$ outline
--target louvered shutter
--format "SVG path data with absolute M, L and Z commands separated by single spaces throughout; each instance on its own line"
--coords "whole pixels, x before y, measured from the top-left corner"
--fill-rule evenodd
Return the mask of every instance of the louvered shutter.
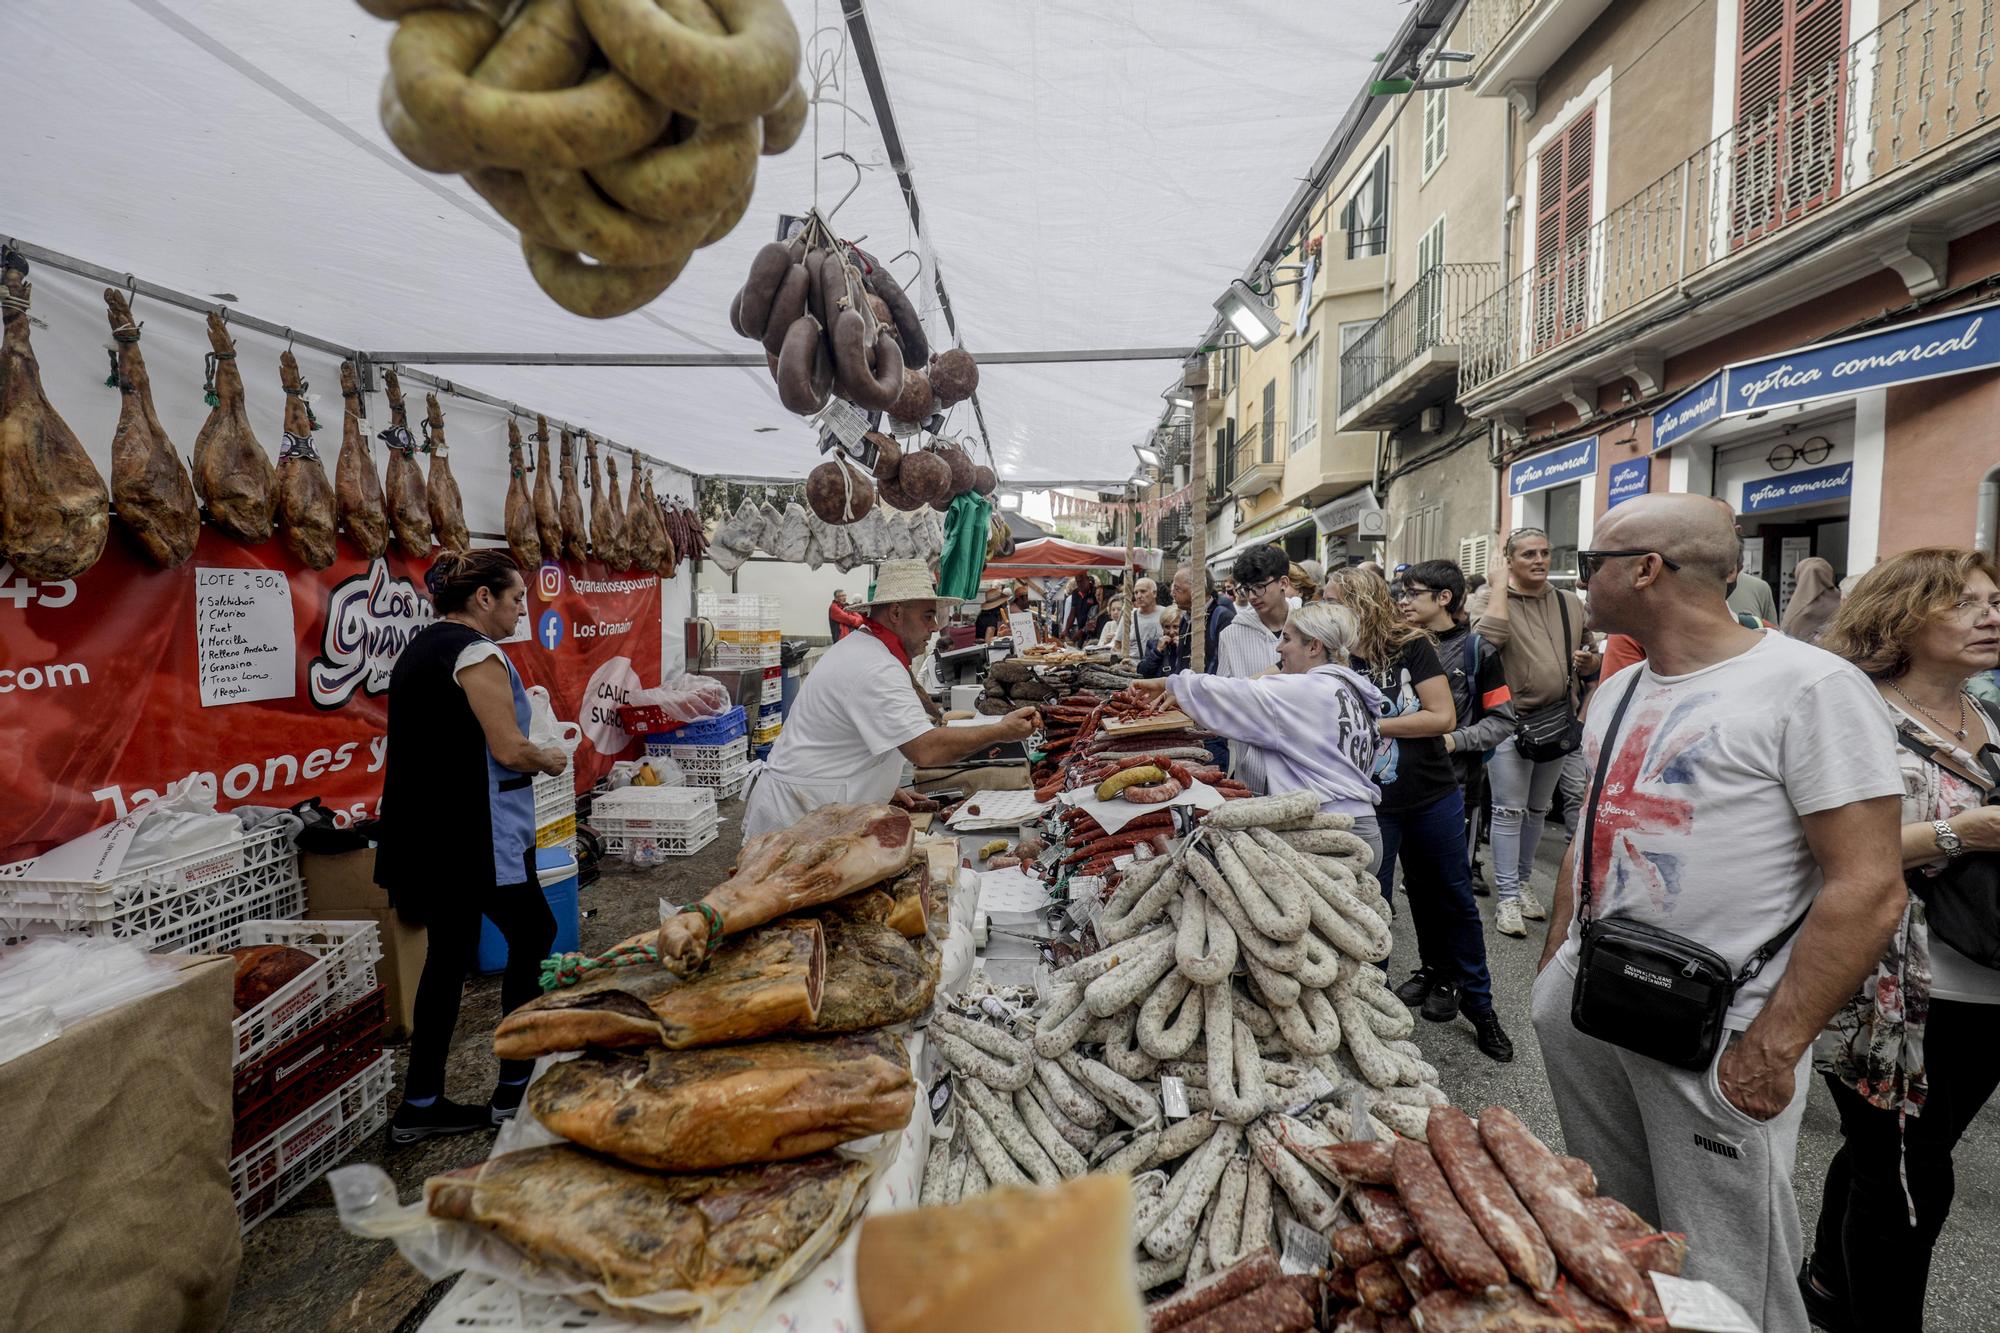
M 1846 77 L 1846 0 L 1741 0 L 1737 121 L 1732 152 L 1731 241 L 1737 245 L 1747 243 L 1836 197 L 1840 173 L 1843 95 Z
M 1541 151 L 1538 160 L 1536 255 L 1536 291 L 1533 312 L 1532 343 L 1537 354 L 1586 327 L 1589 315 L 1590 242 L 1595 139 L 1593 106 L 1582 112 Z

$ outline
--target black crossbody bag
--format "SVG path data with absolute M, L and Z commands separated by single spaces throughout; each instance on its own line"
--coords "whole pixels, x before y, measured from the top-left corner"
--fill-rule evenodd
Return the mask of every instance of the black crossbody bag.
M 1566 601 L 1559 589 L 1554 591 L 1562 621 L 1563 635 L 1560 647 L 1565 663 L 1565 688 L 1561 698 L 1518 715 L 1515 734 L 1517 752 L 1524 758 L 1537 763 L 1562 758 L 1581 746 L 1583 726 L 1575 706 L 1574 665 L 1571 646 L 1571 625 Z
M 1924 903 L 1929 933 L 1982 967 L 2000 968 L 2000 855 L 1987 852 L 1966 852 L 1951 861 L 1936 875 L 1926 874 L 1920 866 L 1904 872 L 1908 891 Z M 1898 742 L 1928 763 L 1941 766 L 1937 748 L 1917 738 L 1906 725 L 1897 730 Z M 2000 775 L 2000 751 L 1990 744 L 1983 747 L 1979 758 L 1994 775 Z M 1982 804 L 2000 802 L 2000 787 L 1988 789 Z
M 1571 1007 L 1572 1025 L 1582 1033 L 1681 1069 L 1706 1069 L 1722 1040 L 1725 1017 L 1736 995 L 1803 925 L 1805 913 L 1758 950 L 1737 973 L 1719 953 L 1673 932 L 1624 918 L 1592 915 L 1593 841 L 1598 809 L 1620 726 L 1644 671 L 1638 671 L 1622 697 L 1605 733 L 1584 820 L 1581 869 L 1578 877 L 1580 954 Z

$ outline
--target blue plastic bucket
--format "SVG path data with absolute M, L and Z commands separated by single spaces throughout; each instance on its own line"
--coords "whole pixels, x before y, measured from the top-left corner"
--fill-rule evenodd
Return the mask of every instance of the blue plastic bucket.
M 579 881 L 577 862 L 566 847 L 537 848 L 536 861 L 541 887 L 558 926 L 551 953 L 559 954 L 577 951 L 580 941 Z M 476 965 L 482 975 L 504 971 L 508 958 L 507 942 L 490 919 L 482 918 Z

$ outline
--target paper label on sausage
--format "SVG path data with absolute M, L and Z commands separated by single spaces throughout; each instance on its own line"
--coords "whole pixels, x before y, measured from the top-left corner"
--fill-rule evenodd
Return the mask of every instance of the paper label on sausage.
M 1176 1076 L 1162 1075 L 1159 1080 L 1162 1103 L 1165 1114 L 1169 1119 L 1186 1119 L 1191 1113 L 1188 1101 L 1185 1080 Z
M 1281 1222 L 1280 1231 L 1281 1246 L 1280 1271 L 1287 1276 L 1312 1274 L 1325 1271 L 1330 1267 L 1331 1245 L 1325 1236 L 1288 1217 Z
M 953 1099 L 953 1090 L 949 1074 L 942 1074 L 930 1089 L 929 1096 L 930 1111 L 934 1134 L 939 1137 L 949 1137 L 949 1131 L 939 1132 L 945 1121 Z
M 1288 1110 L 1289 1114 L 1298 1115 L 1315 1103 L 1335 1090 L 1335 1084 L 1317 1067 L 1308 1069 L 1295 1090 L 1298 1099 Z
M 1063 848 L 1056 844 L 1049 844 L 1036 860 L 1037 867 L 1045 870 L 1057 864 L 1063 854 Z
M 1681 1278 L 1655 1271 L 1648 1274 L 1653 1282 L 1669 1327 L 1706 1333 L 1757 1333 L 1757 1326 L 1738 1303 L 1727 1294 L 1708 1282 Z
M 830 433 L 851 449 L 858 446 L 870 427 L 869 419 L 853 406 L 837 395 L 832 395 L 825 408 L 811 420 L 823 430 Z

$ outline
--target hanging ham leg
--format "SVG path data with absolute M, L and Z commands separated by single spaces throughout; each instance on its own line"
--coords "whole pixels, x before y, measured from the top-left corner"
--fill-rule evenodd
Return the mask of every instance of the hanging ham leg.
M 436 394 L 428 394 L 424 448 L 431 458 L 427 488 L 428 504 L 433 530 L 438 542 L 445 550 L 460 554 L 470 548 L 470 536 L 464 519 L 461 493 L 449 466 L 443 415 Z
M 565 429 L 561 437 L 559 522 L 561 526 L 561 545 L 564 558 L 574 565 L 581 565 L 588 556 L 588 541 L 581 496 L 578 490 L 574 445 L 571 433 Z
M 629 560 L 632 567 L 650 572 L 657 566 L 659 554 L 656 521 L 650 521 L 644 487 L 644 471 L 635 455 L 631 461 L 628 494 L 623 510 Z
M 585 487 L 591 491 L 589 535 L 591 553 L 609 568 L 619 568 L 621 530 L 615 506 L 606 489 L 596 440 L 586 432 L 583 437 L 587 460 Z M 615 491 L 615 463 L 613 487 Z
M 658 530 L 659 540 L 655 570 L 661 578 L 675 578 L 679 561 L 679 551 L 669 523 L 666 507 L 656 496 L 651 475 L 649 470 L 646 479 L 646 502 L 654 523 Z
M 190 475 L 156 416 L 148 374 L 138 347 L 140 334 L 123 293 L 108 287 L 104 294 L 113 336 L 117 343 L 116 380 L 122 396 L 120 415 L 112 442 L 111 489 L 117 516 L 151 560 L 165 568 L 178 567 L 193 553 L 199 535 L 200 515 Z
M 614 528 L 614 551 L 611 563 L 614 568 L 628 570 L 635 567 L 634 536 L 621 494 L 616 458 L 607 449 L 605 458 L 607 472 L 606 503 L 613 516 Z
M 80 443 L 45 396 L 29 337 L 27 262 L 10 248 L 0 260 L 5 286 L 0 292 L 0 312 L 4 312 L 4 341 L 0 341 L 0 551 L 19 575 L 36 580 L 64 580 L 88 570 L 101 555 L 109 532 L 109 497 L 104 481 Z
M 245 412 L 243 384 L 236 363 L 236 352 L 220 312 L 210 311 L 206 322 L 211 345 L 213 409 L 195 440 L 194 481 L 212 522 L 242 542 L 254 544 L 270 539 L 277 502 L 277 477 L 268 456 L 255 436 Z
M 365 417 L 365 401 L 358 388 L 354 363 L 343 361 L 340 372 L 344 405 L 342 443 L 335 471 L 336 513 L 350 540 L 371 560 L 384 555 L 390 539 L 390 527 L 381 480 L 374 464 Z
M 282 446 L 278 466 L 279 507 L 285 544 L 304 564 L 315 570 L 327 568 L 334 560 L 336 515 L 334 494 L 312 442 L 313 420 L 304 396 L 307 387 L 301 378 L 294 355 L 288 348 L 280 357 L 281 380 L 285 397 Z
M 551 462 L 551 446 L 546 416 L 537 416 L 537 454 L 533 492 L 533 512 L 541 551 L 545 560 L 560 560 L 562 551 L 562 527 L 555 487 L 555 471 Z
M 396 371 L 392 368 L 384 371 L 384 383 L 390 409 L 391 425 L 380 436 L 389 449 L 386 489 L 390 522 L 398 544 L 406 555 L 414 559 L 428 559 L 431 553 L 432 529 L 424 478 L 415 461 L 416 442 L 408 426 L 405 405 Z
M 517 423 L 511 416 L 507 422 L 510 477 L 504 510 L 504 523 L 508 546 L 524 575 L 538 568 L 541 562 L 541 548 L 535 521 L 534 504 L 527 487 L 520 432 Z

